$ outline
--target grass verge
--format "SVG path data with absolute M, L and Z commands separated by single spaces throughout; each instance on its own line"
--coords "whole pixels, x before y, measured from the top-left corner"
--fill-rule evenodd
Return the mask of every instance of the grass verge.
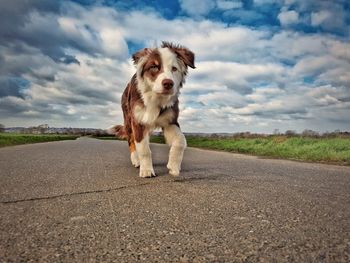
M 241 153 L 262 156 L 295 160 L 316 162 L 331 163 L 350 165 L 350 139 L 346 138 L 310 138 L 306 137 L 268 136 L 270 137 L 256 138 L 215 138 L 187 137 L 188 146 L 209 149 L 221 150 L 231 152 Z
M 297 136 L 273 136 L 254 138 L 214 138 L 206 137 L 186 136 L 188 146 L 193 147 L 239 153 L 275 158 L 277 158 L 313 162 L 330 163 L 346 165 L 350 165 L 350 139 L 341 137 L 329 138 L 325 137 L 317 138 L 313 138 Z M 164 140 L 162 136 L 151 136 L 151 142 L 156 143 L 164 143 Z M 99 139 L 116 139 L 113 137 L 102 137 Z
M 53 141 L 68 140 L 74 140 L 80 136 L 70 135 L 47 135 L 25 134 L 16 134 L 4 133 L 0 133 L 0 147 L 16 145 L 25 144 L 36 143 Z

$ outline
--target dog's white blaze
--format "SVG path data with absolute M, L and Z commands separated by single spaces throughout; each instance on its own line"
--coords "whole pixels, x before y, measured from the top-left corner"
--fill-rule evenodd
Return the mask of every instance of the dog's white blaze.
M 163 91 L 163 87 L 162 82 L 165 79 L 169 79 L 173 81 L 174 82 L 173 91 L 172 95 L 177 94 L 179 90 L 181 82 L 182 76 L 181 68 L 178 62 L 176 54 L 172 52 L 167 48 L 159 48 L 158 50 L 161 56 L 163 72 L 162 73 L 158 75 L 157 79 L 155 81 L 153 90 L 156 92 L 160 93 Z M 175 66 L 178 70 L 176 71 L 172 71 L 173 66 L 174 68 Z

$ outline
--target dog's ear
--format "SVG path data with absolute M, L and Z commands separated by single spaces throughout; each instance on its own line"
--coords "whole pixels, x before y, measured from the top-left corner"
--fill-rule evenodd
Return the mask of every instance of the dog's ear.
M 184 62 L 186 66 L 188 66 L 194 69 L 195 67 L 194 63 L 195 57 L 194 53 L 188 49 L 182 46 L 173 44 L 169 42 L 163 41 L 162 43 L 162 47 L 164 48 L 168 48 L 174 51 L 180 59 Z
M 145 48 L 143 49 L 138 51 L 132 55 L 132 58 L 135 65 L 138 63 L 141 58 L 151 53 L 153 51 L 149 48 Z
M 185 64 L 186 65 L 194 69 L 195 67 L 194 62 L 195 56 L 193 52 L 185 48 L 180 48 L 182 49 L 175 49 L 175 52 Z

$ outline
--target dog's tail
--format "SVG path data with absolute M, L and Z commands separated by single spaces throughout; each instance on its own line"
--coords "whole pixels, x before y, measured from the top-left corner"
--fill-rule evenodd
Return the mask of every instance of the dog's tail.
M 108 134 L 114 135 L 119 138 L 122 139 L 127 139 L 128 137 L 124 126 L 122 125 L 115 125 L 110 127 L 106 130 Z

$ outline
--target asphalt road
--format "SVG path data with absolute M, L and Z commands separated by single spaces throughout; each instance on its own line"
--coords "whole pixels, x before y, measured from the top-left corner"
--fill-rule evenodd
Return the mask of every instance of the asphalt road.
M 139 178 L 137 169 L 131 166 L 125 142 L 81 138 L 75 141 L 56 142 L 0 148 L 0 262 L 38 261 L 43 262 L 268 262 L 350 262 L 350 168 L 346 167 L 266 159 L 220 152 L 215 152 L 188 148 L 185 153 L 182 176 L 175 178 L 168 175 L 166 167 L 168 148 L 163 145 L 152 145 L 153 156 L 157 177 L 149 179 Z

